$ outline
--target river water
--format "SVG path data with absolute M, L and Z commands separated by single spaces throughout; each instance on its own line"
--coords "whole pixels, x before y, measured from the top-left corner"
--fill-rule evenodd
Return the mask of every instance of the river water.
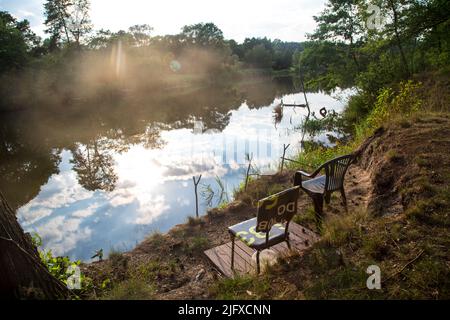
M 290 144 L 288 155 L 300 151 L 301 125 L 307 110 L 299 108 L 284 108 L 282 120 L 278 123 L 274 122 L 273 110 L 282 100 L 286 103 L 304 103 L 304 96 L 292 78 L 252 80 L 230 88 L 202 88 L 184 92 L 161 93 L 138 100 L 129 100 L 125 103 L 79 110 L 68 110 L 64 116 L 45 114 L 22 115 L 0 120 L 1 145 L 0 170 L 3 178 L 0 187 L 13 207 L 18 209 L 18 221 L 27 232 L 36 232 L 41 236 L 44 248 L 52 250 L 54 254 L 88 261 L 95 251 L 102 247 L 106 255 L 111 250 L 130 250 L 153 231 L 165 232 L 175 225 L 186 221 L 188 216 L 195 216 L 195 201 L 192 177 L 202 175 L 199 187 L 199 214 L 204 214 L 209 206 L 217 206 L 223 201 L 231 200 L 233 192 L 245 178 L 246 154 L 252 155 L 254 168 L 260 172 L 276 172 L 284 144 Z M 340 92 L 331 96 L 323 93 L 307 93 L 311 109 L 317 116 L 321 107 L 341 111 L 347 92 Z M 214 190 L 214 196 L 207 202 L 208 190 Z M 326 142 L 326 135 L 315 138 Z

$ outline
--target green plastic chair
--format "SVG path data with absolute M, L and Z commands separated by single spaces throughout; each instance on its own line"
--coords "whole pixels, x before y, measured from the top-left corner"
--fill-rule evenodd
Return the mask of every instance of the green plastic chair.
M 303 171 L 297 171 L 294 176 L 294 185 L 299 186 L 312 198 L 315 211 L 321 218 L 323 214 L 323 204 L 324 200 L 328 205 L 330 202 L 331 194 L 336 191 L 340 191 L 342 198 L 342 203 L 347 211 L 347 204 L 344 186 L 344 178 L 348 168 L 354 162 L 354 155 L 349 154 L 349 155 L 340 156 L 324 163 L 311 174 L 309 174 Z M 325 175 L 317 175 L 323 170 L 325 171 Z M 305 180 L 302 178 L 304 177 L 309 178 Z
M 293 217 L 297 211 L 297 202 L 299 194 L 299 187 L 296 186 L 258 201 L 257 217 L 237 224 L 229 227 L 228 230 L 230 234 L 232 242 L 231 255 L 231 267 L 234 271 L 234 257 L 235 239 L 237 238 L 251 248 L 255 249 L 257 253 L 256 257 L 257 263 L 257 273 L 260 274 L 260 265 L 259 256 L 261 251 L 277 244 L 285 241 L 290 249 L 289 234 L 289 224 Z

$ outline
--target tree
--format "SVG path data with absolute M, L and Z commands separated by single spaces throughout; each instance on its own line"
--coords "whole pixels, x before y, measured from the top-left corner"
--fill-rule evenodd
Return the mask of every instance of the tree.
M 75 42 L 76 46 L 80 46 L 81 41 L 92 29 L 91 21 L 89 16 L 90 4 L 90 0 L 48 0 L 44 5 L 46 19 L 44 24 L 48 27 L 45 31 L 50 34 L 53 42 L 59 42 L 62 36 L 64 37 L 67 43 Z
M 130 26 L 129 31 L 133 37 L 135 44 L 135 46 L 140 47 L 149 45 L 151 40 L 151 33 L 153 30 L 153 28 L 147 24 L 142 24 L 138 25 Z
M 90 0 L 73 0 L 68 8 L 68 28 L 70 32 L 74 39 L 75 42 L 79 47 L 81 39 L 89 33 L 92 29 L 89 13 L 90 9 Z
M 336 43 L 329 41 L 312 41 L 305 44 L 304 50 L 295 54 L 294 58 L 296 66 L 304 78 L 308 83 L 310 89 L 330 91 L 337 87 L 345 88 L 350 87 L 355 85 L 356 66 L 348 55 L 348 44 L 340 42 Z
M 16 219 L 15 213 L 8 204 L 4 197 L 0 192 L 0 275 L 0 299 L 8 298 L 23 299 L 31 298 L 44 299 L 56 299 L 67 298 L 70 293 L 66 286 L 60 281 L 50 274 L 46 267 L 42 262 L 29 234 L 25 234 L 23 230 Z
M 385 28 L 385 33 L 394 43 L 398 50 L 401 59 L 403 72 L 407 77 L 418 70 L 415 65 L 415 54 L 419 49 L 419 55 L 423 58 L 425 51 L 428 56 L 433 56 L 435 50 L 439 56 L 444 50 L 443 49 L 448 43 L 450 8 L 450 2 L 443 0 L 430 0 L 426 1 L 414 0 L 380 0 L 378 4 L 384 7 L 386 12 L 390 15 L 390 19 Z M 421 61 L 422 65 L 426 61 Z
M 265 44 L 258 44 L 245 53 L 245 62 L 250 65 L 254 67 L 265 68 L 271 68 L 272 66 L 272 52 L 263 45 Z
M 406 75 L 409 76 L 410 74 L 410 69 L 408 64 L 403 46 L 402 40 L 400 34 L 400 23 L 401 25 L 400 16 L 402 11 L 400 2 L 395 0 L 387 0 L 388 6 L 392 13 L 392 24 L 391 22 L 393 32 L 395 36 L 396 43 L 399 49 L 400 54 Z
M 363 23 L 358 16 L 358 1 L 350 0 L 329 0 L 326 5 L 326 9 L 318 16 L 313 17 L 318 24 L 316 31 L 309 37 L 313 40 L 325 40 L 339 42 L 341 41 L 348 44 L 349 53 L 358 69 L 360 68 L 356 50 L 356 44 L 361 36 L 363 35 Z
M 193 44 L 205 47 L 207 46 L 212 47 L 218 47 L 224 45 L 224 41 L 223 32 L 213 23 L 198 23 L 198 24 L 183 26 L 181 34 L 185 40 Z
M 301 43 L 293 42 L 284 42 L 280 40 L 276 39 L 272 42 L 273 50 L 274 50 L 273 57 L 273 68 L 276 70 L 281 70 L 290 68 L 292 66 L 293 58 L 294 53 L 298 50 L 301 50 L 303 47 Z
M 38 40 L 34 33 L 30 29 L 28 20 L 18 21 L 12 16 L 8 12 L 0 11 L 0 73 L 10 69 L 19 68 L 25 65 L 28 58 L 28 54 L 32 47 Z
M 111 39 L 113 35 L 113 33 L 109 30 L 99 29 L 101 30 L 96 31 L 94 35 L 89 39 L 88 43 L 88 47 L 93 49 L 96 50 L 107 48 L 111 43 Z
M 53 41 L 58 42 L 61 38 L 61 36 L 64 36 L 67 42 L 70 43 L 69 29 L 68 27 L 69 11 L 71 4 L 70 0 L 47 0 L 44 6 L 46 19 L 45 24 L 48 28 L 44 31 L 50 34 Z

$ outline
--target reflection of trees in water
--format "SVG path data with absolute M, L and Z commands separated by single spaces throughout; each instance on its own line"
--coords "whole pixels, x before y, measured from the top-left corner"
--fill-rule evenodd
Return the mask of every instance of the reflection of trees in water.
M 103 137 L 106 140 L 101 143 L 107 146 L 107 149 L 111 150 L 117 153 L 122 153 L 128 151 L 131 146 L 141 144 L 148 149 L 157 149 L 162 147 L 166 143 L 161 138 L 160 131 L 160 127 L 156 124 L 150 124 L 142 129 L 142 133 L 136 133 L 135 130 L 119 129 L 111 129 L 106 132 Z
M 159 148 L 164 144 L 160 138 L 160 130 L 155 126 L 148 126 L 142 134 L 126 135 L 122 129 L 114 130 L 112 129 L 107 131 L 104 136 L 96 139 L 92 139 L 84 144 L 77 144 L 71 150 L 73 158 L 70 162 L 73 164 L 73 169 L 77 174 L 77 179 L 80 185 L 90 191 L 100 190 L 109 191 L 114 191 L 118 177 L 114 170 L 115 163 L 113 157 L 113 153 L 120 153 L 128 151 L 132 145 L 142 144 L 146 148 L 154 149 Z
M 97 105 L 87 104 L 65 108 L 63 112 L 55 112 L 38 114 L 26 113 L 22 115 L 1 116 L 0 124 L 0 188 L 14 207 L 20 207 L 38 195 L 41 186 L 46 183 L 51 175 L 58 173 L 58 167 L 61 160 L 60 153 L 64 148 L 73 152 L 73 165 L 81 185 L 90 190 L 113 190 L 117 181 L 112 154 L 126 151 L 133 145 L 141 144 L 147 148 L 157 148 L 163 146 L 160 135 L 161 129 L 180 128 L 193 128 L 193 119 L 203 120 L 204 128 L 222 130 L 230 123 L 230 110 L 236 110 L 245 101 L 249 102 L 249 107 L 259 107 L 271 104 L 274 99 L 295 90 L 289 79 L 273 81 L 265 79 L 236 84 L 232 83 L 227 87 L 214 87 L 199 88 L 184 92 L 154 92 L 136 97 L 127 97 L 123 100 L 112 103 L 106 102 Z
M 15 209 L 30 201 L 38 194 L 40 187 L 46 183 L 51 175 L 58 173 L 58 166 L 61 160 L 59 153 L 44 141 L 39 141 L 42 143 L 36 143 L 25 124 L 20 121 L 14 125 L 12 125 L 11 119 L 5 116 L 0 123 L 0 189 L 7 199 L 10 205 Z
M 99 139 L 100 140 L 95 140 L 85 145 L 79 145 L 72 149 L 73 159 L 70 161 L 73 165 L 73 169 L 77 174 L 78 182 L 86 189 L 90 191 L 100 190 L 109 191 L 114 190 L 117 180 L 117 176 L 114 170 L 114 160 L 108 148 L 108 144 Z
M 251 108 L 258 108 L 270 105 L 274 100 L 276 98 L 282 97 L 284 95 L 294 92 L 295 89 L 291 77 L 279 77 L 281 78 L 276 78 L 271 81 L 262 81 L 254 83 L 244 87 L 246 100 L 247 105 Z

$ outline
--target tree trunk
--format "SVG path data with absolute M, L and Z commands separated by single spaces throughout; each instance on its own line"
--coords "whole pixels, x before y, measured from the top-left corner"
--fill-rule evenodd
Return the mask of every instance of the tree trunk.
M 32 242 L 29 234 L 25 233 L 17 221 L 15 213 L 7 203 L 0 191 L 0 299 L 56 299 L 67 298 L 70 293 L 66 286 L 60 281 L 50 274 L 40 259 L 37 249 Z
M 403 48 L 398 28 L 399 21 L 398 20 L 398 14 L 397 9 L 393 1 L 394 0 L 390 0 L 389 3 L 391 7 L 391 9 L 393 13 L 394 32 L 398 48 L 399 48 L 401 59 L 405 69 L 405 71 L 408 76 L 410 75 L 410 71 L 406 57 Z

